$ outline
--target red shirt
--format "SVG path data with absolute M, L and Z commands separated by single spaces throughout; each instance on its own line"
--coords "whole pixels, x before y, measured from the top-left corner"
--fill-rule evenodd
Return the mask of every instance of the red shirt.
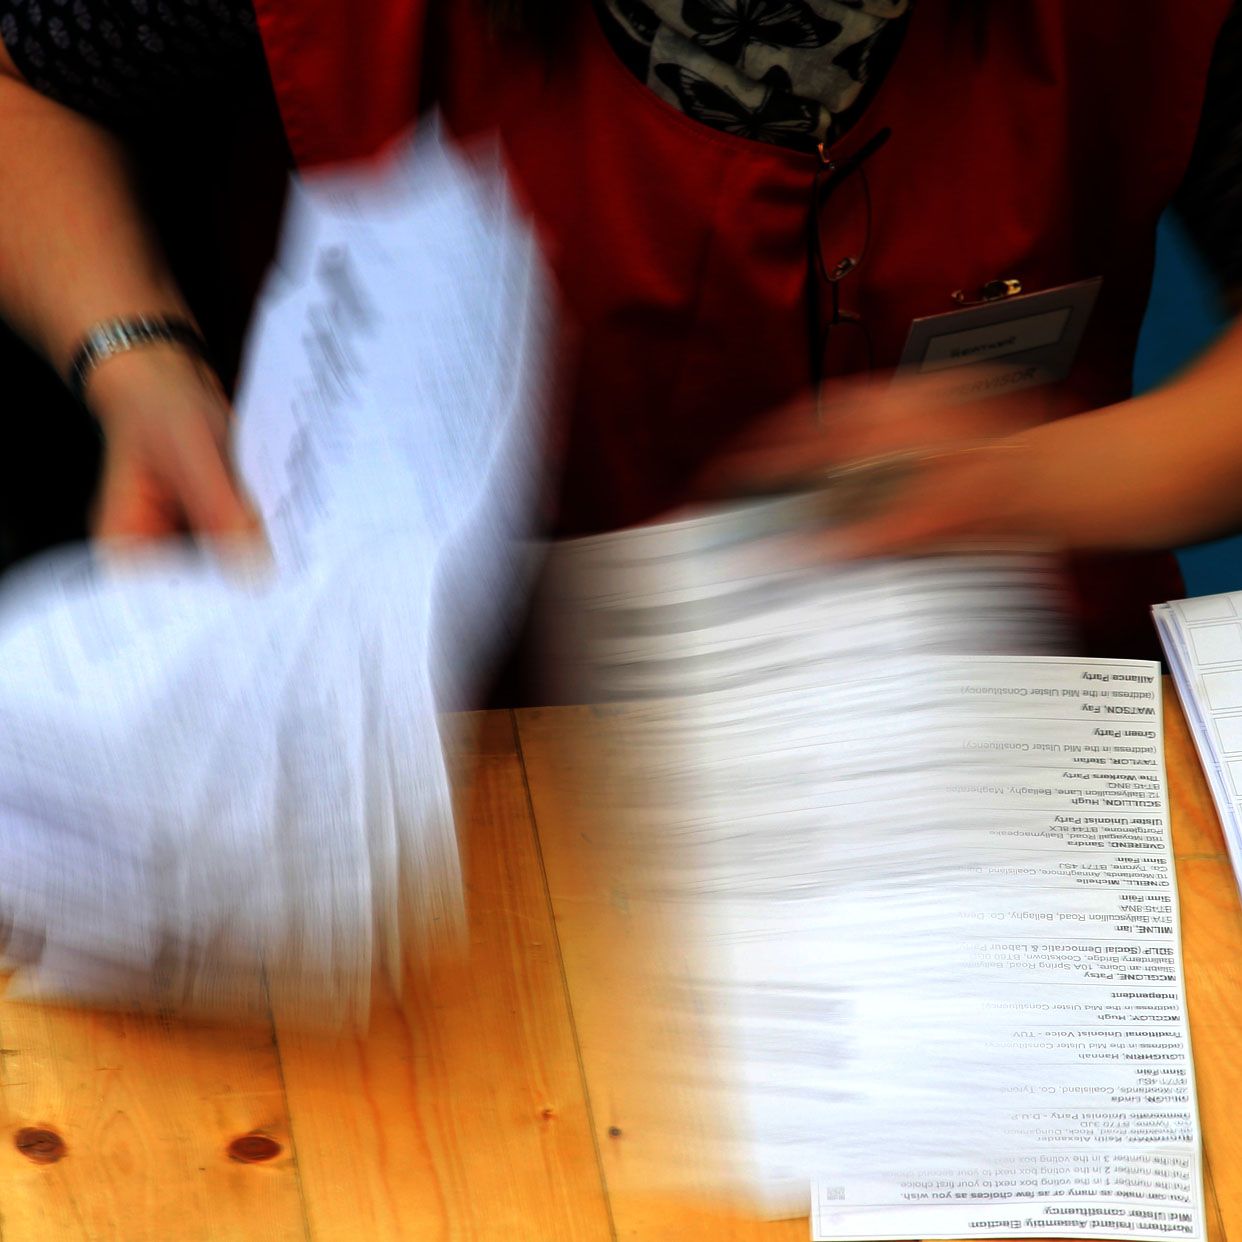
M 689 477 L 738 428 L 805 391 L 811 378 L 806 326 L 807 218 L 817 157 L 729 135 L 700 124 L 658 99 L 620 63 L 583 0 L 561 51 L 550 61 L 518 39 L 492 39 L 472 0 L 450 0 L 431 22 L 419 0 L 370 0 L 365 13 L 338 0 L 258 0 L 260 23 L 291 147 L 305 166 L 373 154 L 432 99 L 461 138 L 498 133 L 514 180 L 544 234 L 578 347 L 564 374 L 568 451 L 558 527 L 563 534 L 594 531 L 646 519 L 677 502 Z M 902 49 L 869 108 L 831 155 L 842 160 L 887 126 L 892 138 L 867 161 L 871 236 L 865 265 L 850 279 L 850 305 L 867 323 L 878 368 L 896 364 L 912 319 L 953 309 L 952 291 L 1015 275 L 1029 291 L 1102 275 L 1103 288 L 1073 372 L 1049 402 L 1058 415 L 1095 408 L 1127 397 L 1134 351 L 1150 283 L 1156 221 L 1182 179 L 1194 140 L 1211 49 L 1230 0 L 1146 8 L 1140 22 L 1128 0 L 1006 0 L 1005 5 L 922 0 Z M 1171 558 L 1127 557 L 1083 561 L 1077 575 L 1089 645 L 1107 655 L 1148 653 L 1153 647 L 1147 605 L 1181 590 Z M 820 225 L 826 257 L 855 250 L 865 208 L 861 194 L 832 196 Z M 856 348 L 831 342 L 829 370 L 849 370 L 860 362 Z

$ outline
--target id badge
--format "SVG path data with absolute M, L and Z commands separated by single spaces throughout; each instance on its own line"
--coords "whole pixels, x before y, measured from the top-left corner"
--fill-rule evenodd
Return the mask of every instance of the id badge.
M 1038 292 L 1000 297 L 955 311 L 914 319 L 899 364 L 899 375 L 926 374 L 962 368 L 961 386 L 952 386 L 952 395 L 963 401 L 1062 381 L 1071 370 L 1103 280 L 1097 277 Z

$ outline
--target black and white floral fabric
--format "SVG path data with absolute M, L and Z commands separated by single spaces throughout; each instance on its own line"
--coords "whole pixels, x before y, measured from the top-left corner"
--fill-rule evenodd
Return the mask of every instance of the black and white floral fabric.
M 630 70 L 661 97 L 691 117 L 730 134 L 796 148 L 811 148 L 844 132 L 861 111 L 897 51 L 913 0 L 594 0 L 609 38 Z

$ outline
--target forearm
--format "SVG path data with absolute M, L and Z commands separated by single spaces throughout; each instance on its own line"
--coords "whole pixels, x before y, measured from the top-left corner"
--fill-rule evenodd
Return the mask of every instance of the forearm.
M 37 94 L 17 78 L 0 45 L 0 311 L 63 375 L 85 331 L 112 317 L 189 314 L 139 203 L 123 146 L 102 128 Z M 112 357 L 91 374 L 85 395 L 108 441 L 96 518 L 97 533 L 111 537 L 154 537 L 188 529 L 206 535 L 253 536 L 258 523 L 232 479 L 228 455 L 229 406 L 218 379 L 193 353 L 175 346 L 138 349 Z
M 1176 546 L 1242 529 L 1242 325 L 1235 324 L 1194 364 L 1168 384 L 1132 400 L 1028 432 L 1043 492 L 1057 514 L 1056 523 L 1069 543 L 1081 546 Z
M 96 322 L 116 315 L 187 313 L 184 304 L 140 207 L 122 144 L 100 126 L 38 94 L 22 82 L 0 48 L 0 221 L 0 312 L 62 375 L 82 334 Z

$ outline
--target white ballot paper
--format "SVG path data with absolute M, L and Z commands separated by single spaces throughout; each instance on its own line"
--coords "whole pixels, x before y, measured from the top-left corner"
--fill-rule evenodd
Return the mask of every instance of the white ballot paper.
M 707 1016 L 709 1054 L 695 1059 L 696 1088 L 734 1132 L 721 1179 L 746 1180 L 773 1214 L 805 1213 L 809 1188 L 814 1239 L 1047 1236 L 1203 1238 L 1204 1220 L 1199 1142 L 1162 753 L 1159 667 L 1151 663 L 1043 656 L 1058 640 L 1047 570 L 1036 560 L 990 555 L 942 557 L 832 569 L 780 569 L 770 550 L 746 535 L 771 523 L 754 509 L 736 509 L 565 548 L 549 613 L 575 649 L 576 683 L 588 700 L 628 699 L 610 755 L 625 770 L 626 803 L 611 808 L 618 887 L 672 910 L 688 949 L 659 982 L 672 1011 Z
M 182 544 L 55 557 L 8 578 L 0 607 L 0 917 L 9 929 L 6 958 L 18 970 L 7 995 L 231 1013 L 271 1001 L 316 1023 L 365 1022 L 374 966 L 399 980 L 403 958 L 452 944 L 461 927 L 461 880 L 438 710 L 458 703 L 501 634 L 523 573 L 516 549 L 533 502 L 546 291 L 532 233 L 512 205 L 495 159 L 455 154 L 430 127 L 377 166 L 293 186 L 279 261 L 257 311 L 239 405 L 240 471 L 267 524 L 271 562 L 221 560 Z
M 1185 714 L 1212 794 L 1237 882 L 1242 891 L 1242 591 L 1170 602 L 1153 608 L 1153 614 Z

